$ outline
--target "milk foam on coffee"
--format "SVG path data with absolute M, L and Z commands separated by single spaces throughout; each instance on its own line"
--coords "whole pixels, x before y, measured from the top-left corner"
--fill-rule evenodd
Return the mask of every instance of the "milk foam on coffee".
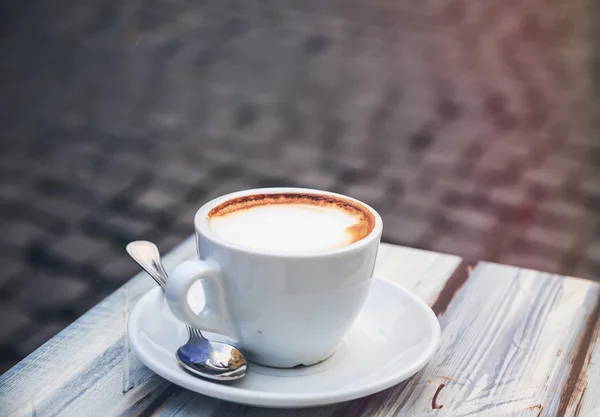
M 363 238 L 372 230 L 372 215 L 364 208 L 358 208 L 355 202 L 351 205 L 335 199 L 301 195 L 288 196 L 284 194 L 275 196 L 264 195 L 262 199 L 255 196 L 250 200 L 231 203 L 222 208 L 213 209 L 209 215 L 210 228 L 218 237 L 228 242 L 251 248 L 289 252 L 309 252 L 343 247 Z

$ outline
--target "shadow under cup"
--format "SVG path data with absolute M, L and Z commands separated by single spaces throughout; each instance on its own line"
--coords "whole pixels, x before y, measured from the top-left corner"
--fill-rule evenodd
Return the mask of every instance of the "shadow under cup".
M 355 320 L 366 299 L 371 282 L 382 229 L 382 221 L 377 212 L 367 205 L 349 197 L 318 190 L 291 188 L 269 188 L 234 193 L 215 199 L 200 208 L 195 217 L 196 240 L 199 260 L 190 261 L 188 267 L 176 268 L 166 291 L 169 305 L 176 316 L 189 325 L 231 337 L 249 360 L 266 366 L 284 368 L 316 364 L 330 357 Z M 303 201 L 317 201 L 329 204 L 350 204 L 351 210 L 359 210 L 373 221 L 362 238 L 344 246 L 326 250 L 294 252 L 252 248 L 227 241 L 216 235 L 210 228 L 210 213 L 243 201 L 250 201 L 252 205 L 260 200 L 276 201 L 283 195 Z M 181 301 L 192 283 L 202 281 L 206 299 L 205 309 L 199 314 L 189 313 Z

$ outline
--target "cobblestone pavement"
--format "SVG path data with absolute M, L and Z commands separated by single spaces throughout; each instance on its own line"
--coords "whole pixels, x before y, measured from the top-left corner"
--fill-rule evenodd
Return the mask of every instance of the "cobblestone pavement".
M 0 263 L 0 370 L 8 368 L 125 282 L 138 270 L 122 250 L 128 240 L 151 239 L 165 252 L 192 232 L 192 214 L 202 202 L 227 192 L 251 187 L 285 185 L 316 187 L 346 193 L 372 204 L 384 216 L 384 241 L 589 278 L 600 278 L 600 227 L 597 214 L 600 198 L 597 98 L 597 27 L 593 3 L 580 0 L 565 2 L 539 0 L 476 2 L 457 0 L 423 0 L 418 2 L 329 0 L 325 1 L 195 0 L 104 0 L 47 2 L 7 0 L 0 7 Z

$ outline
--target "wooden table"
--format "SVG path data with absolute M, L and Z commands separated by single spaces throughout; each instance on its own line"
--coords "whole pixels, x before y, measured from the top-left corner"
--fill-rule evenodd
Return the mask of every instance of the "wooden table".
M 378 276 L 404 285 L 430 304 L 439 318 L 442 329 L 441 347 L 426 368 L 408 381 L 372 396 L 332 406 L 297 410 L 275 410 L 247 407 L 217 400 L 185 390 L 155 375 L 139 362 L 129 348 L 126 332 L 127 317 L 132 307 L 140 297 L 156 284 L 148 277 L 141 273 L 9 371 L 0 378 L 0 416 L 7 416 L 156 416 L 329 416 L 333 417 L 372 416 L 600 416 L 600 344 L 596 344 L 600 330 L 600 283 L 484 262 L 470 263 L 454 256 L 383 244 L 378 258 L 376 272 Z M 194 239 L 189 239 L 169 254 L 165 261 L 168 269 L 194 255 Z

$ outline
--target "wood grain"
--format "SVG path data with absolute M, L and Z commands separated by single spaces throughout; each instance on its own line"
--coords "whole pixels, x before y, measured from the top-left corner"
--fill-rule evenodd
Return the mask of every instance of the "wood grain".
M 600 415 L 600 348 L 596 342 L 600 333 L 599 283 L 487 263 L 464 263 L 459 257 L 382 244 L 376 267 L 376 275 L 406 286 L 431 305 L 438 315 L 443 330 L 440 349 L 425 369 L 410 380 L 372 396 L 332 406 L 301 410 L 270 410 L 227 403 L 184 390 L 155 375 L 139 362 L 129 349 L 125 332 L 127 317 L 131 308 L 144 293 L 154 285 L 150 278 L 140 274 L 0 378 L 0 408 L 2 416 L 222 416 L 316 416 L 331 417 L 416 415 L 455 416 L 483 415 L 504 416 L 589 416 Z M 167 269 L 194 255 L 194 241 L 190 238 L 166 258 Z
M 440 350 L 426 368 L 411 381 L 411 385 L 420 388 L 402 391 L 386 408 L 408 410 L 420 416 L 432 415 L 441 416 L 492 415 L 537 416 L 543 407 L 545 415 L 555 415 L 559 407 L 561 391 L 568 381 L 571 369 L 570 360 L 579 347 L 581 335 L 585 332 L 587 315 L 596 308 L 599 284 L 505 266 L 481 263 L 477 266 L 440 319 L 443 331 Z M 432 399 L 437 391 L 436 408 L 432 407 Z

